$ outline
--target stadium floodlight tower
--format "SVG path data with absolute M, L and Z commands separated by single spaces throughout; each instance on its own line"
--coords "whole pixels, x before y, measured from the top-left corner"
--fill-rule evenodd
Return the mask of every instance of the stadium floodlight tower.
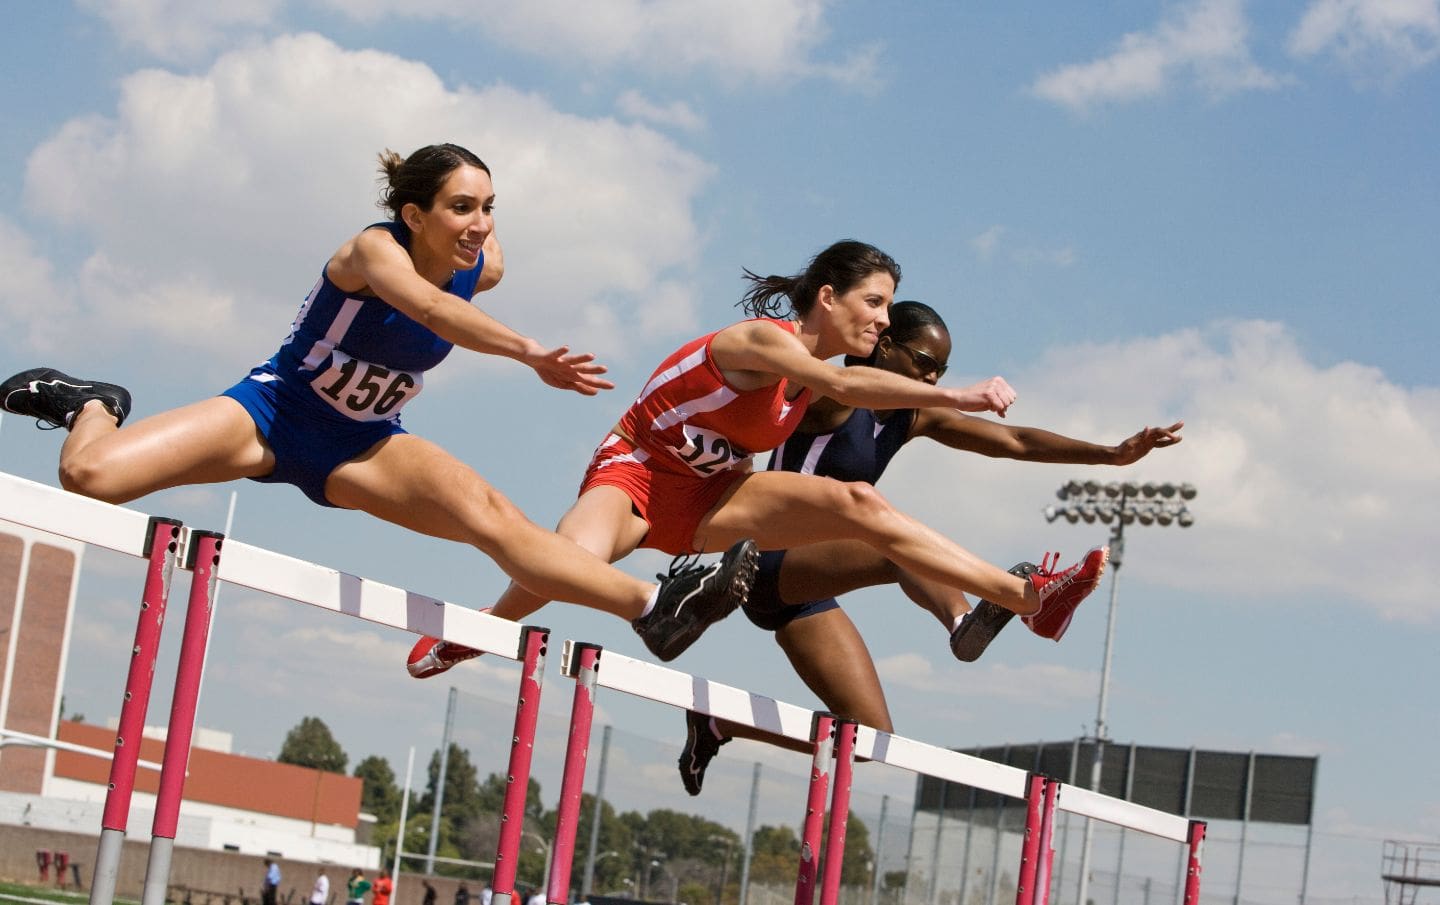
M 1095 744 L 1089 788 L 1099 791 L 1107 729 L 1107 708 L 1117 603 L 1118 573 L 1123 561 L 1125 527 L 1130 524 L 1190 527 L 1195 520 L 1186 504 L 1198 494 L 1193 484 L 1118 482 L 1105 483 L 1071 480 L 1057 490 L 1058 504 L 1044 508 L 1045 520 L 1052 522 L 1062 518 L 1071 524 L 1100 522 L 1111 526 L 1109 567 L 1112 575 L 1094 739 Z M 1077 904 L 1086 905 L 1093 834 L 1093 821 L 1087 818 L 1083 838 Z

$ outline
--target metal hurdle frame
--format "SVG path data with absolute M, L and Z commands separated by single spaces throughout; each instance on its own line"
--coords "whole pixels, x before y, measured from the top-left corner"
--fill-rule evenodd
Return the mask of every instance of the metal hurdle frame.
M 186 530 L 178 520 L 154 517 L 0 472 L 0 520 L 148 560 L 139 620 L 121 710 L 90 897 L 90 905 L 112 905 L 166 605 L 177 561 L 192 575 L 185 631 L 161 773 L 142 905 L 164 903 L 216 587 L 224 582 L 417 634 L 431 635 L 522 663 L 504 809 L 493 882 L 495 905 L 511 905 L 549 630 L 515 623 L 468 608 L 224 538 L 218 533 Z
M 1027 815 L 1016 901 L 1018 905 L 1046 905 L 1049 900 L 1055 813 L 1061 810 L 1164 838 L 1189 847 L 1183 905 L 1198 905 L 1206 823 L 1114 798 L 1035 773 L 862 726 L 676 670 L 606 651 L 594 644 L 566 640 L 562 651 L 561 674 L 577 680 L 556 831 L 556 855 L 547 884 L 547 904 L 566 905 L 595 695 L 601 686 L 660 703 L 703 713 L 813 745 L 815 751 L 797 881 L 796 905 L 812 905 L 820 822 L 831 755 L 835 751 L 836 778 L 820 905 L 835 905 L 843 857 L 844 821 L 848 814 L 850 771 L 854 757 L 872 760 L 912 772 L 963 784 L 1027 802 Z

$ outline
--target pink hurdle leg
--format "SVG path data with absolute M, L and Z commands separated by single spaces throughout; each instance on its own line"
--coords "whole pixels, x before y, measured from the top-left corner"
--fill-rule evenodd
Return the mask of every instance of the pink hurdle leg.
M 1019 869 L 1016 898 L 1016 905 L 1031 905 L 1035 901 L 1036 881 L 1038 870 L 1042 816 L 1047 779 L 1040 774 L 1032 773 L 1027 776 L 1026 791 L 1026 823 L 1022 849 L 1022 859 Z
M 131 661 L 122 702 L 94 872 L 92 879 L 90 905 L 109 905 L 113 900 L 121 852 L 126 829 L 159 643 L 182 522 L 171 519 L 151 517 L 143 549 L 148 561 Z
M 1184 905 L 1199 905 L 1203 850 L 1207 826 L 1206 821 L 1192 820 L 1190 824 L 1189 837 L 1189 855 L 1184 900 Z
M 806 813 L 803 824 L 801 840 L 801 851 L 796 886 L 795 905 L 813 905 L 816 871 L 816 858 L 821 847 L 822 827 L 829 784 L 830 766 L 834 750 L 836 716 L 818 711 L 812 720 L 812 741 L 814 745 L 814 755 Z
M 548 629 L 527 626 L 522 630 L 520 658 L 522 664 L 510 758 L 507 774 L 507 786 L 501 819 L 500 834 L 492 881 L 493 898 L 492 905 L 510 905 L 514 897 L 514 884 L 518 863 L 525 804 L 530 774 L 548 635 Z
M 602 648 L 594 644 L 581 643 L 574 645 L 572 656 L 576 657 L 576 684 L 559 801 L 550 872 L 547 882 L 547 902 L 551 905 L 566 905 L 578 826 L 593 718 L 597 668 Z
M 837 905 L 843 867 L 854 759 L 857 724 L 851 720 L 841 720 L 838 724 L 835 773 L 831 800 L 828 832 L 825 844 L 824 868 L 820 899 L 821 905 Z
M 1054 848 L 1053 844 L 1055 816 L 1062 783 L 1052 778 L 1047 778 L 1041 820 L 1041 828 L 1038 852 L 1035 905 L 1048 905 L 1054 856 Z
M 142 905 L 163 905 L 168 885 L 170 866 L 187 768 L 215 595 L 216 575 L 223 535 L 213 532 L 191 531 L 186 565 L 192 572 L 184 628 L 165 746 L 153 824 L 152 839 L 142 897 Z

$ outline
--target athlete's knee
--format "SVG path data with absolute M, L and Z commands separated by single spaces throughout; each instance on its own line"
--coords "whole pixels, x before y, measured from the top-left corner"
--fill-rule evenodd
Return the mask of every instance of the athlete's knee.
M 870 524 L 876 519 L 893 512 L 893 506 L 871 485 L 864 482 L 844 482 L 832 491 L 835 497 L 835 511 L 843 517 L 862 525 Z
M 59 483 L 65 490 L 85 496 L 112 503 L 125 502 L 127 498 L 113 479 L 113 471 L 102 458 L 85 452 L 62 456 L 59 467 Z

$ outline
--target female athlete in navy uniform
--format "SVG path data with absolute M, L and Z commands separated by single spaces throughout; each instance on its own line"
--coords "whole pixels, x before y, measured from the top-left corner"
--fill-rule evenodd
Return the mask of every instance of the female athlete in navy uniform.
M 893 730 L 884 692 L 864 640 L 835 597 L 863 587 L 897 583 L 910 599 L 937 617 L 949 634 L 951 652 L 960 660 L 974 661 L 1015 613 L 985 599 L 972 608 L 962 592 L 904 571 L 866 545 L 853 541 L 833 541 L 762 553 L 760 569 L 743 610 L 755 625 L 771 631 L 799 676 L 831 712 L 887 732 Z M 924 436 L 951 448 L 1022 461 L 1121 466 L 1140 460 L 1152 450 L 1178 444 L 1183 421 L 1164 427 L 1147 427 L 1114 446 L 1093 444 L 1036 428 L 1004 425 L 942 407 L 879 411 L 847 405 L 831 398 L 814 401 L 796 431 L 771 455 L 768 468 L 875 484 L 904 443 Z M 868 357 L 847 357 L 847 364 L 869 366 L 935 385 L 947 369 L 953 343 L 942 318 L 926 304 L 905 300 L 890 307 L 890 323 Z M 731 737 L 748 737 L 783 745 L 784 739 L 690 711 L 687 715 L 687 738 L 678 764 L 683 783 L 690 795 L 699 795 L 708 763 Z M 1022 619 L 1036 634 L 1058 641 L 1067 630 L 1072 609 L 1053 620 Z M 1011 571 L 1018 575 L 1033 573 L 1035 565 L 1022 562 Z
M 358 509 L 421 533 L 471 544 L 536 593 L 584 604 L 628 618 L 650 648 L 685 643 L 744 599 L 755 562 L 753 546 L 739 539 L 724 559 L 712 566 L 677 568 L 657 585 L 627 575 L 571 541 L 535 525 L 480 475 L 438 446 L 405 432 L 400 409 L 421 391 L 424 372 L 440 363 L 454 345 L 514 359 L 532 368 L 546 385 L 590 395 L 613 387 L 591 354 L 573 354 L 565 347 L 547 348 L 499 323 L 470 302 L 474 295 L 494 286 L 503 274 L 503 256 L 493 228 L 494 190 L 490 170 L 477 156 L 456 144 L 424 146 L 403 160 L 392 151 L 380 155 L 386 184 L 381 203 L 393 216 L 352 236 L 329 258 L 278 352 L 222 395 L 150 417 L 121 429 L 130 407 L 130 393 L 117 385 L 79 380 L 45 367 L 20 373 L 0 385 L 0 408 L 70 430 L 59 460 L 62 487 L 118 504 L 167 487 L 244 478 L 293 484 L 320 505 Z
M 901 272 L 890 256 L 867 244 L 845 240 L 819 253 L 803 273 L 790 277 L 746 275 L 753 284 L 742 303 L 752 318 L 690 342 L 662 362 L 638 397 L 594 455 L 577 501 L 560 522 L 559 532 L 611 562 L 642 545 L 678 555 L 723 549 L 742 537 L 753 538 L 762 549 L 785 549 L 822 541 L 854 541 L 923 580 L 995 600 L 1011 610 L 1051 622 L 1062 619 L 1096 586 L 1109 554 L 1105 547 L 1091 551 L 1081 562 L 1065 570 L 1040 569 L 1022 578 L 985 562 L 891 506 L 868 483 L 780 471 L 751 472 L 748 467 L 753 452 L 774 448 L 796 428 L 813 393 L 859 407 L 1006 412 L 1016 397 L 1008 383 L 997 377 L 963 389 L 946 388 L 876 368 L 842 368 L 824 361 L 840 354 L 869 356 L 889 321 L 888 311 Z M 547 602 L 532 589 L 514 583 L 494 608 L 494 614 L 519 620 Z M 453 650 L 452 663 L 467 658 L 464 650 Z

